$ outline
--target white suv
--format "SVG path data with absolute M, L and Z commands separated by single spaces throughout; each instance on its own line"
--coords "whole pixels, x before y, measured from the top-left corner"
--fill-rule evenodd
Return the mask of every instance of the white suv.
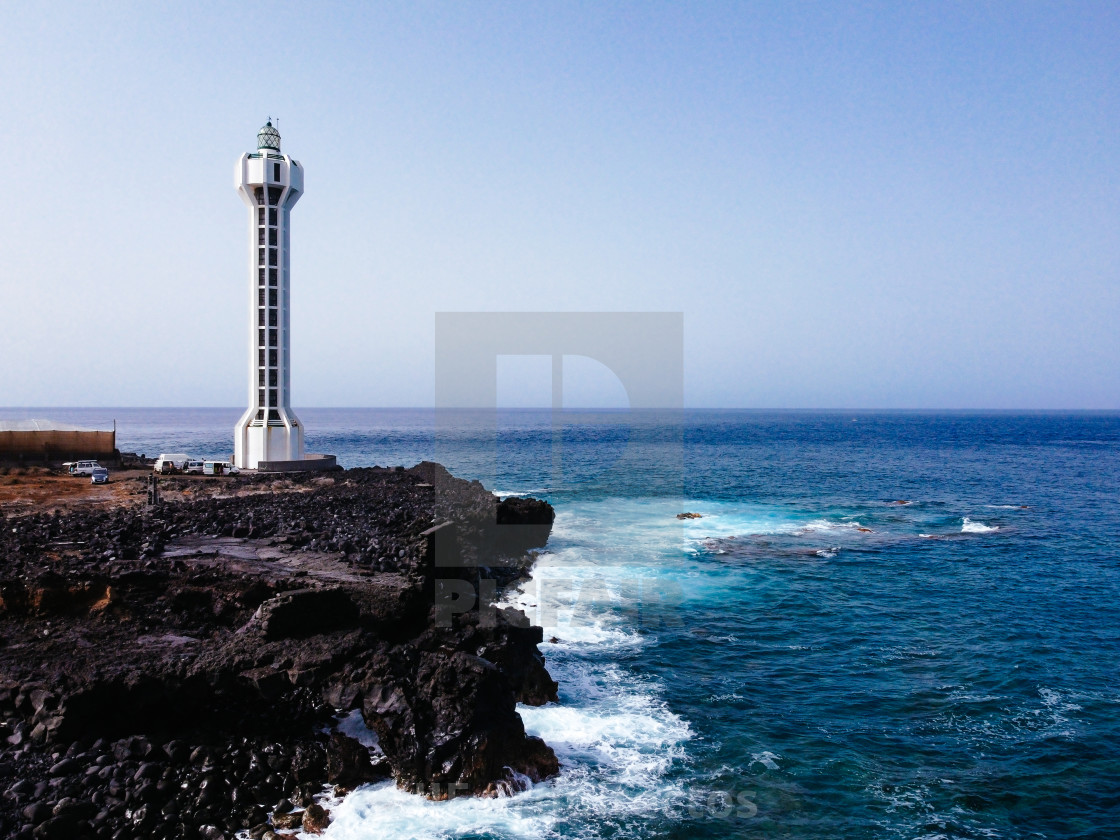
M 190 459 L 185 462 L 183 466 L 183 472 L 186 474 L 195 474 L 202 475 L 204 472 L 204 461 L 200 460 Z

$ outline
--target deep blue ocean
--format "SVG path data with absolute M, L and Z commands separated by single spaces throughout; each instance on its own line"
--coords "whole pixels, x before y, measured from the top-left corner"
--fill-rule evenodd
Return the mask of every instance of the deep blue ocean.
M 502 494 L 534 494 L 556 505 L 557 525 L 530 581 L 509 596 L 546 628 L 543 651 L 560 686 L 561 704 L 521 710 L 527 726 L 555 748 L 564 768 L 560 777 L 509 799 L 431 802 L 382 785 L 360 790 L 334 806 L 329 837 L 612 838 L 1089 838 L 1120 837 L 1120 414 L 688 411 L 682 414 L 509 412 L 436 415 L 430 410 L 301 410 L 309 451 L 335 453 L 344 466 L 411 464 L 430 457 Z M 123 450 L 227 456 L 239 410 L 5 410 L 0 417 L 43 416 L 80 423 L 116 423 Z

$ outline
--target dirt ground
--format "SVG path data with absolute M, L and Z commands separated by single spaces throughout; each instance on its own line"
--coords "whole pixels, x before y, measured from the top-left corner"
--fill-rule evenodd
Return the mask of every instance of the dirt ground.
M 8 514 L 58 509 L 63 511 L 77 507 L 103 507 L 143 503 L 145 499 L 145 481 L 150 470 L 143 469 L 111 471 L 108 485 L 92 485 L 89 477 L 76 477 L 41 467 L 0 468 L 0 511 Z
M 0 515 L 19 515 L 38 512 L 68 511 L 77 509 L 127 507 L 145 504 L 147 497 L 147 482 L 152 472 L 150 468 L 110 470 L 108 484 L 93 485 L 89 477 L 78 477 L 43 467 L 0 467 Z M 310 492 L 319 487 L 336 482 L 334 477 L 325 475 L 297 483 L 278 476 L 272 481 L 247 481 L 251 473 L 238 476 L 206 476 L 190 475 L 162 476 L 157 479 L 162 501 L 173 501 L 207 497 L 240 496 L 261 493 L 286 492 Z

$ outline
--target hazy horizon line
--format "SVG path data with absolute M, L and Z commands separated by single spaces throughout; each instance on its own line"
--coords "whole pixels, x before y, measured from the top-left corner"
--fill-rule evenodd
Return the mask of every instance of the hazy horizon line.
M 1043 408 L 1021 407 L 1004 408 L 988 407 L 937 407 L 827 406 L 805 407 L 773 406 L 733 406 L 689 405 L 674 407 L 634 407 L 568 405 L 555 409 L 551 406 L 484 406 L 380 405 L 304 405 L 293 410 L 318 410 L 481 411 L 600 411 L 604 412 L 685 411 L 733 411 L 756 412 L 817 413 L 1003 413 L 1011 414 L 1038 413 L 1075 413 L 1120 414 L 1120 408 L 1049 407 Z M 0 406 L 0 412 L 29 411 L 115 410 L 130 411 L 140 410 L 195 411 L 201 410 L 244 411 L 244 406 L 194 405 L 31 405 L 27 406 Z

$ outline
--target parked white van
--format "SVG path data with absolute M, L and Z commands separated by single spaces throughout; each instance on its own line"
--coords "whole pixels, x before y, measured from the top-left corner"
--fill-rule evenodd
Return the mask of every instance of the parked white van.
M 173 453 L 171 454 L 161 454 L 155 462 L 153 469 L 156 473 L 166 474 L 183 470 L 186 463 L 190 460 L 190 456 L 184 453 Z
M 93 476 L 94 470 L 102 468 L 96 460 L 84 460 L 73 463 L 70 467 L 69 471 L 71 475 L 80 476 Z
M 203 471 L 203 475 L 213 475 L 217 476 L 224 475 L 232 475 L 240 473 L 239 469 L 228 461 L 221 461 L 209 460 L 204 462 Z

